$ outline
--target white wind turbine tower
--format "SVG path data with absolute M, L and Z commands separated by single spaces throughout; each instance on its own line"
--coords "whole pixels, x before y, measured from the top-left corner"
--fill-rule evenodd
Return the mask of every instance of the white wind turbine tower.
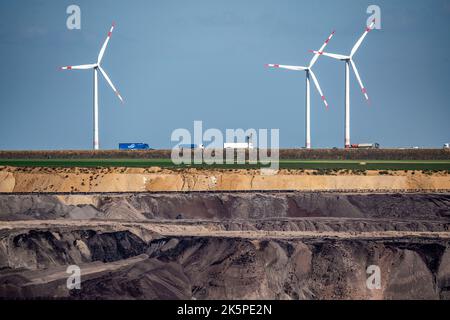
M 328 104 L 323 94 L 318 81 L 314 73 L 311 69 L 316 62 L 320 54 L 316 53 L 311 60 L 308 67 L 298 66 L 293 66 L 274 64 L 268 64 L 265 66 L 271 67 L 280 68 L 297 71 L 305 71 L 306 75 L 306 115 L 305 119 L 306 123 L 305 131 L 306 129 L 305 140 L 306 138 L 305 147 L 309 150 L 311 147 L 311 142 L 310 119 L 310 76 L 312 77 L 314 84 L 320 95 L 327 109 L 328 108 Z M 321 47 L 318 52 L 322 52 L 325 48 L 333 36 L 335 32 L 333 31 Z
M 358 71 L 354 62 L 353 57 L 362 43 L 364 39 L 371 30 L 373 30 L 375 23 L 375 18 L 370 25 L 366 29 L 362 36 L 358 40 L 353 47 L 349 55 L 336 54 L 324 52 L 321 50 L 312 52 L 316 54 L 323 55 L 345 62 L 345 148 L 350 148 L 350 77 L 349 73 L 350 73 L 349 65 L 351 64 L 353 70 L 360 86 L 365 99 L 369 102 L 369 98 L 366 89 L 363 84 Z
M 61 70 L 82 70 L 93 69 L 94 73 L 93 104 L 93 115 L 94 119 L 93 123 L 94 127 L 93 138 L 93 146 L 94 150 L 99 150 L 99 141 L 98 118 L 98 70 L 101 73 L 123 104 L 123 100 L 120 94 L 113 84 L 109 77 L 100 65 L 104 54 L 113 31 L 116 24 L 113 23 L 107 35 L 107 37 L 99 53 L 98 58 L 96 63 L 83 65 L 71 66 L 62 67 Z

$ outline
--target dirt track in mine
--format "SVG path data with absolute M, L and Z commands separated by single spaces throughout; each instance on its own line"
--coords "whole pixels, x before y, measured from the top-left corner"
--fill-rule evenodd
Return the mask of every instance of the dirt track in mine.
M 374 231 L 370 232 L 362 231 L 344 231 L 340 232 L 336 231 L 295 231 L 265 230 L 225 230 L 221 224 L 217 223 L 192 221 L 192 222 L 179 223 L 159 221 L 151 222 L 140 222 L 116 221 L 112 222 L 102 221 L 85 221 L 81 220 L 71 221 L 52 220 L 38 221 L 26 221 L 16 221 L 0 222 L 0 232 L 18 232 L 30 229 L 38 231 L 41 230 L 56 229 L 60 230 L 65 229 L 97 229 L 111 230 L 111 232 L 122 231 L 128 231 L 139 236 L 146 232 L 157 234 L 163 237 L 204 237 L 227 238 L 254 239 L 363 239 L 385 239 L 408 238 L 431 239 L 450 239 L 450 231 Z M 317 219 L 323 223 L 323 219 Z M 310 218 L 311 222 L 315 220 Z M 447 226 L 450 227 L 450 222 Z

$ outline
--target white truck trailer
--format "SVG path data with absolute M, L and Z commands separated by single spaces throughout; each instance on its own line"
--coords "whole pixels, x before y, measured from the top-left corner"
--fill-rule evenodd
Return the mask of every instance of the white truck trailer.
M 250 143 L 245 142 L 247 143 L 224 143 L 224 149 L 253 149 L 253 144 L 249 142 Z

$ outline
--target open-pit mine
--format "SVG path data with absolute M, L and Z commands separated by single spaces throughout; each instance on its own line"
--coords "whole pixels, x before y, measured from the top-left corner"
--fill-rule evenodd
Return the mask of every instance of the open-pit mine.
M 282 170 L 273 176 L 262 176 L 259 170 L 229 170 L 140 168 L 55 168 L 1 167 L 0 175 L 0 298 L 28 299 L 34 298 L 79 299 L 450 299 L 450 175 L 446 172 L 398 171 L 336 172 L 324 174 L 313 170 Z M 68 289 L 68 267 L 76 265 L 82 271 L 80 288 Z

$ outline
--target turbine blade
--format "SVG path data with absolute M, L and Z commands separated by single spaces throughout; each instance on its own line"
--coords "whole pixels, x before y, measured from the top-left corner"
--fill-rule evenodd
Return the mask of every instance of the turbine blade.
M 333 31 L 327 39 L 322 46 L 318 51 L 319 52 L 323 52 L 323 51 L 328 44 L 331 39 L 334 35 L 335 31 Z M 320 55 L 319 53 L 316 53 L 311 60 L 310 65 L 309 63 L 309 68 L 311 68 L 316 62 Z
M 313 71 L 311 70 L 309 71 L 310 73 L 316 88 L 320 95 L 322 100 L 324 103 L 326 108 L 328 109 L 329 107 L 328 103 L 322 91 L 318 81 Z
M 99 66 L 99 69 L 102 74 L 115 93 L 121 101 L 122 103 L 124 102 L 123 99 L 120 94 L 118 90 L 117 90 L 112 82 L 109 77 L 103 69 Z
M 358 40 L 355 44 L 351 51 L 350 56 L 352 57 L 356 52 L 360 46 L 364 39 L 371 30 L 373 30 L 373 28 L 375 24 L 375 19 L 373 19 L 371 24 L 370 24 L 368 28 L 367 26 L 363 34 Z
M 61 70 L 73 70 L 71 69 L 77 70 L 81 70 L 92 69 L 96 67 L 98 65 L 94 64 L 86 64 L 86 65 L 68 66 L 61 67 Z
M 280 65 L 278 64 L 268 64 L 265 66 L 269 67 L 280 68 L 292 70 L 296 71 L 300 71 L 307 70 L 307 67 L 299 66 Z
M 330 53 L 319 51 L 310 50 L 310 52 L 320 55 L 322 55 L 326 56 L 339 60 L 346 60 L 350 58 L 351 57 L 339 54 Z
M 101 62 L 106 49 L 110 39 L 115 26 L 115 23 L 113 23 L 108 33 L 104 43 L 99 53 L 98 58 L 98 62 L 96 63 L 100 64 L 100 62 Z
M 358 71 L 355 64 L 352 60 L 350 60 L 352 67 L 357 79 L 360 86 L 362 92 L 365 97 L 366 101 L 369 102 L 369 98 L 367 92 L 367 91 L 364 86 L 361 79 Z

